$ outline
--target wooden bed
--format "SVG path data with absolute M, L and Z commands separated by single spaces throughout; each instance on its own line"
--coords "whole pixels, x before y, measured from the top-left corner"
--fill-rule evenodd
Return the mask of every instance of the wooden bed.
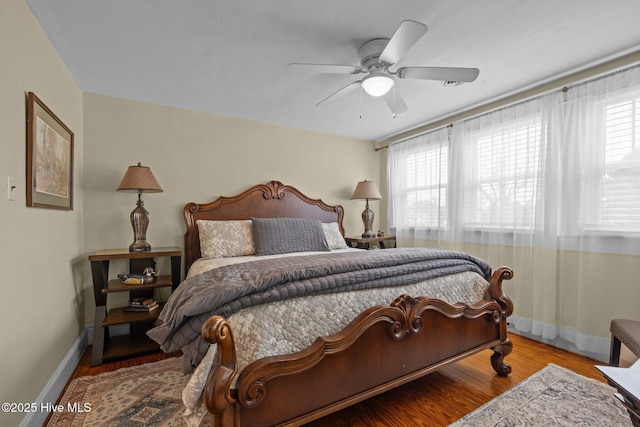
M 233 330 L 226 318 L 217 315 L 208 319 L 202 327 L 202 338 L 217 347 L 215 366 L 209 374 L 204 394 L 205 402 L 216 427 L 284 425 L 300 425 L 351 405 L 425 375 L 444 366 L 486 349 L 492 349 L 491 364 L 498 375 L 507 376 L 512 368 L 503 360 L 513 349 L 507 335 L 506 320 L 513 310 L 512 301 L 502 292 L 502 281 L 512 278 L 512 270 L 503 267 L 494 271 L 490 281 L 489 292 L 490 298 L 472 306 L 461 304 L 452 305 L 438 299 L 401 295 L 389 306 L 374 306 L 364 311 L 336 335 L 318 338 L 311 346 L 300 352 L 288 355 L 268 357 L 253 362 L 238 374 Z M 343 235 L 342 221 L 344 212 L 341 206 L 330 206 L 318 199 L 309 198 L 293 187 L 274 181 L 261 185 L 257 185 L 234 197 L 221 197 L 208 204 L 188 203 L 183 210 L 188 230 L 185 235 L 185 262 L 187 271 L 200 254 L 197 220 L 233 220 L 257 217 L 296 217 L 317 219 L 323 222 L 337 222 Z

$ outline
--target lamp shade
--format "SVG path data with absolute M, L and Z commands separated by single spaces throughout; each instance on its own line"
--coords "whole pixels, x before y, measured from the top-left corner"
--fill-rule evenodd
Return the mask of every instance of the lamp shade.
M 135 166 L 129 166 L 117 189 L 119 191 L 155 192 L 161 192 L 163 191 L 149 167 L 142 166 L 140 162 Z
M 370 181 L 364 180 L 365 181 L 358 182 L 351 199 L 358 199 L 362 200 L 366 199 L 377 200 L 383 199 L 374 181 Z
M 385 95 L 394 85 L 394 79 L 385 74 L 381 73 L 372 73 L 363 79 L 361 84 L 364 90 L 370 95 L 376 97 Z

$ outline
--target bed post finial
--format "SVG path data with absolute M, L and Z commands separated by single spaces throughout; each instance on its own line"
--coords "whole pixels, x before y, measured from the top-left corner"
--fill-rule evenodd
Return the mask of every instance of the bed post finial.
M 513 301 L 503 293 L 502 286 L 503 280 L 510 280 L 514 276 L 513 270 L 507 267 L 501 267 L 493 272 L 490 282 L 489 292 L 489 296 L 500 304 L 504 317 L 509 317 L 513 312 Z
M 215 368 L 211 370 L 203 393 L 206 407 L 213 416 L 215 426 L 226 427 L 235 426 L 235 404 L 237 400 L 231 390 L 233 382 L 237 372 L 237 362 L 235 346 L 231 327 L 227 319 L 221 316 L 214 315 L 203 324 L 201 334 L 204 340 L 211 344 L 217 344 Z

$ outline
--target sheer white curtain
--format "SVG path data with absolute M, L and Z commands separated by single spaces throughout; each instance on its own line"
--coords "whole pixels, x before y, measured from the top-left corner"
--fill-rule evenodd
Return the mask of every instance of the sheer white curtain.
M 566 95 L 564 127 L 560 153 L 566 179 L 564 188 L 565 206 L 562 227 L 563 246 L 570 249 L 599 251 L 611 253 L 629 253 L 640 254 L 640 247 L 637 239 L 640 235 L 640 66 L 600 79 L 570 88 Z
M 591 331 L 604 327 L 601 335 L 608 336 L 608 320 L 618 317 L 638 319 L 640 296 L 640 284 L 637 280 L 640 250 L 640 66 L 569 88 L 566 94 L 561 138 L 559 142 L 561 205 L 559 211 L 559 239 L 561 270 L 558 276 L 560 295 L 570 302 L 570 309 L 562 313 L 562 324 L 571 326 L 559 328 L 560 337 L 574 345 L 582 353 L 608 353 L 608 339 L 595 339 Z M 604 317 L 599 313 L 607 313 L 609 317 Z
M 448 183 L 449 177 L 449 129 L 445 128 L 416 137 L 403 143 L 389 147 L 388 168 L 389 186 L 390 207 L 388 220 L 389 224 L 394 224 L 390 231 L 401 239 L 412 239 L 446 240 L 448 236 L 449 219 L 448 200 L 450 195 Z
M 390 230 L 398 235 L 400 244 L 408 246 L 433 246 L 464 250 L 486 259 L 494 266 L 509 265 L 515 270 L 515 279 L 505 287 L 516 305 L 511 327 L 522 333 L 603 359 L 608 351 L 608 323 L 612 317 L 636 317 L 640 284 L 634 285 L 640 248 L 640 66 L 532 99 L 454 124 L 451 129 L 442 129 L 389 147 L 388 165 Z
M 555 279 L 557 270 L 555 218 L 558 198 L 554 181 L 558 174 L 558 166 L 552 146 L 556 136 L 555 125 L 561 117 L 560 105 L 561 93 L 553 93 L 471 119 L 453 126 L 453 143 L 459 151 L 456 178 L 459 182 L 457 227 L 453 229 L 452 239 L 464 245 L 463 249 L 477 253 L 495 266 L 508 265 L 515 271 L 518 280 L 506 288 L 519 309 L 510 321 L 515 329 L 548 340 L 556 339 L 557 283 Z
M 457 167 L 453 167 L 459 196 L 455 201 L 459 206 L 457 225 L 453 230 L 453 240 L 507 245 L 554 246 L 555 240 L 549 238 L 547 212 L 553 209 L 554 200 L 546 200 L 552 193 L 547 174 L 552 178 L 556 173 L 553 158 L 549 156 L 549 143 L 553 130 L 549 123 L 556 120 L 558 94 L 552 94 L 492 112 L 463 122 L 453 127 L 453 144 L 457 153 Z

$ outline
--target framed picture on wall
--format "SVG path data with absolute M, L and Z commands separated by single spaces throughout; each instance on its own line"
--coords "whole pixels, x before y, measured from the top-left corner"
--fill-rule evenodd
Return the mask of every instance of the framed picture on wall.
M 73 210 L 73 172 L 74 134 L 33 92 L 29 92 L 27 98 L 27 197 L 26 203 L 28 207 L 39 207 L 66 210 Z

